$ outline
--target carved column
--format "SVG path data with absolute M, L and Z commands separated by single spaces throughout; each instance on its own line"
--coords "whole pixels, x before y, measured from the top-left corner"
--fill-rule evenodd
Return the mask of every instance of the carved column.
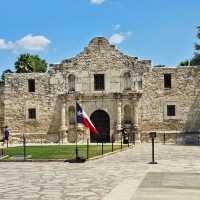
M 137 103 L 138 100 L 135 101 L 137 102 L 134 102 L 134 129 L 135 137 L 135 141 L 139 143 L 141 142 L 141 138 L 140 131 L 138 125 L 138 101 Z
M 121 99 L 118 99 L 117 104 L 117 130 L 121 130 L 122 126 L 121 122 L 122 118 L 122 110 L 121 106 L 122 108 L 122 104 L 120 100 Z
M 138 126 L 138 102 L 134 102 L 134 124 L 137 128 Z
M 64 103 L 62 103 L 61 108 L 61 120 L 60 135 L 60 141 L 63 142 L 67 142 L 67 137 L 66 130 L 67 132 L 66 119 L 66 104 Z

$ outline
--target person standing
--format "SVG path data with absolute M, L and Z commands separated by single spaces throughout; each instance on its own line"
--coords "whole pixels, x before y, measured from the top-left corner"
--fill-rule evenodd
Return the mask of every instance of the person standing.
M 6 141 L 7 147 L 8 147 L 9 136 L 10 132 L 8 126 L 5 126 L 3 132 L 4 141 L 3 144 L 3 146 Z

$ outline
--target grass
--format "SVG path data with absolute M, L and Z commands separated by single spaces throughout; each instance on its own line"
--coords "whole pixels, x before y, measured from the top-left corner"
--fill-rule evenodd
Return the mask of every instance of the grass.
M 31 155 L 31 158 L 34 159 L 71 159 L 75 158 L 76 146 L 74 145 L 45 145 L 43 146 L 27 146 L 26 149 L 26 155 Z M 89 145 L 89 158 L 91 158 L 102 154 L 102 148 L 101 144 L 97 145 Z M 5 150 L 5 154 L 10 156 L 10 157 L 18 155 L 23 155 L 23 147 L 10 147 L 6 149 Z M 87 146 L 85 145 L 78 145 L 78 151 L 80 156 L 87 157 Z M 112 151 L 112 145 L 105 145 L 104 144 L 103 149 L 104 154 Z M 119 145 L 114 145 L 114 151 L 119 149 L 122 147 Z M 127 145 L 123 145 L 123 148 L 128 146 Z

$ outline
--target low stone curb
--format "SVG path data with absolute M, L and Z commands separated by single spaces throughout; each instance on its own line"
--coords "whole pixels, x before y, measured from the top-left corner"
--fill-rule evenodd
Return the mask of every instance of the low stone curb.
M 34 159 L 18 160 L 8 160 L 10 159 L 3 160 L 8 157 L 10 156 L 6 155 L 4 158 L 0 159 L 0 162 L 66 162 L 69 160 L 63 159 Z M 108 156 L 113 155 L 113 154 L 128 150 L 129 149 L 131 149 L 131 147 L 126 147 L 122 149 L 121 149 L 111 152 L 106 153 L 102 155 L 97 156 L 87 159 L 86 160 L 86 161 L 90 161 L 102 158 Z
M 7 155 L 0 157 L 0 161 L 4 159 L 10 157 Z
M 108 156 L 113 155 L 113 154 L 125 151 L 129 149 L 131 149 L 131 147 L 126 147 L 122 149 L 121 149 L 111 152 L 109 152 L 105 154 L 93 157 L 88 159 L 89 160 L 94 160 L 102 158 Z

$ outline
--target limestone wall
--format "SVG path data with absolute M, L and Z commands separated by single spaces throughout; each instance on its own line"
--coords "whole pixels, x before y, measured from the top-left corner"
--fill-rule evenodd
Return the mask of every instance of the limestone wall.
M 3 97 L 4 89 L 4 83 L 2 82 L 0 82 L 0 138 L 1 138 L 3 133 L 4 119 L 4 95 Z
M 123 76 L 125 72 L 130 72 L 131 76 L 131 90 L 138 90 L 138 81 L 142 80 L 143 74 L 151 69 L 151 61 L 147 60 L 139 60 L 135 57 L 131 57 L 123 54 L 106 40 L 107 39 L 99 37 L 93 39 L 85 49 L 80 54 L 73 58 L 65 60 L 59 65 L 51 65 L 52 69 L 51 72 L 62 72 L 65 80 L 66 80 L 65 85 L 66 90 L 69 90 L 68 86 L 67 79 L 71 73 L 76 77 L 75 83 L 76 82 L 75 90 L 79 92 L 86 93 L 100 93 L 94 90 L 94 74 L 105 74 L 105 89 L 102 93 L 123 92 L 124 90 L 124 85 Z
M 50 75 L 47 73 L 28 73 L 26 74 L 7 74 L 4 94 L 4 104 L 5 108 L 4 114 L 5 114 L 4 118 L 5 122 L 4 123 L 9 126 L 12 135 L 21 135 L 22 133 L 29 134 L 44 134 L 58 131 L 60 122 L 59 117 L 60 107 L 59 109 L 60 104 L 56 94 L 52 93 L 54 92 L 53 88 L 50 83 Z M 36 120 L 28 119 L 28 108 L 36 108 Z M 35 79 L 35 92 L 28 92 L 28 79 Z
M 184 68 L 153 68 L 152 72 L 149 73 L 144 76 L 144 85 L 142 98 L 140 102 L 140 108 L 139 121 L 141 130 L 143 133 L 143 137 L 145 137 L 145 134 L 153 130 L 155 130 L 161 133 L 166 132 L 183 132 L 200 131 L 200 123 L 199 125 L 200 117 L 200 88 L 200 68 L 196 67 L 186 67 Z M 172 89 L 164 89 L 164 73 L 172 73 Z M 176 105 L 176 117 L 171 117 L 167 116 L 166 106 L 169 104 Z
M 5 81 L 5 86 L 0 87 L 0 126 L 4 124 L 9 126 L 11 130 L 11 134 L 19 140 L 20 136 L 24 133 L 29 136 L 30 140 L 48 142 L 46 141 L 58 142 L 60 138 L 61 120 L 63 104 L 66 104 L 64 113 L 65 117 L 65 124 L 68 129 L 68 139 L 73 140 L 74 126 L 69 124 L 69 106 L 75 106 L 75 101 L 78 97 L 80 103 L 89 116 L 96 110 L 103 110 L 107 112 L 110 118 L 110 136 L 116 132 L 117 123 L 125 123 L 131 121 L 141 134 L 142 138 L 146 140 L 148 132 L 154 130 L 160 133 L 165 132 L 169 133 L 191 131 L 200 131 L 200 93 L 200 69 L 197 67 L 173 68 L 151 68 L 151 62 L 148 60 L 140 60 L 135 57 L 131 57 L 123 54 L 104 38 L 99 37 L 93 39 L 85 49 L 80 54 L 73 58 L 65 60 L 58 64 L 51 65 L 50 71 L 46 73 L 6 74 Z M 94 74 L 105 74 L 105 90 L 99 91 L 94 91 Z M 164 74 L 172 73 L 172 88 L 168 89 L 164 88 Z M 170 117 L 166 115 L 166 106 L 170 104 L 176 105 L 176 116 Z M 36 86 L 35 92 L 28 92 L 28 79 L 34 79 Z M 32 120 L 28 119 L 28 108 L 36 108 L 36 120 Z M 130 74 L 130 88 L 127 90 L 125 86 L 124 76 L 125 72 Z M 75 91 L 70 90 L 69 77 L 72 74 L 75 78 Z M 118 100 L 120 100 L 121 110 L 121 122 L 117 118 Z M 115 96 L 119 94 L 120 98 Z

